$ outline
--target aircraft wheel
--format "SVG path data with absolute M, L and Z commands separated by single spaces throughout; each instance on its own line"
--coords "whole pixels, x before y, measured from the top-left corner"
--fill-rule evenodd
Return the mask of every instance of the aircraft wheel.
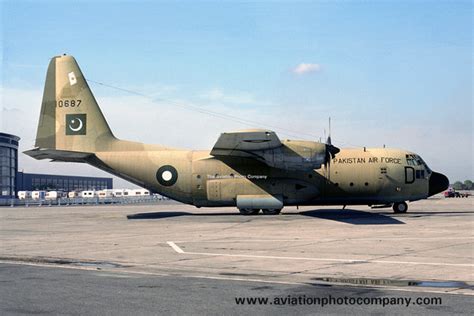
M 394 213 L 406 213 L 408 209 L 407 203 L 405 202 L 398 202 L 393 204 L 393 209 Z
M 266 215 L 276 215 L 280 214 L 281 210 L 282 209 L 262 209 L 263 214 Z
M 245 208 L 243 209 L 239 209 L 239 211 L 241 214 L 242 215 L 257 215 L 259 213 L 260 209 Z

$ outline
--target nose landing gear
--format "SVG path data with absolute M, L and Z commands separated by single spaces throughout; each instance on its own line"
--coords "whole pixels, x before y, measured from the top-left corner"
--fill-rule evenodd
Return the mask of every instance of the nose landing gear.
M 408 206 L 406 202 L 397 202 L 393 204 L 393 209 L 394 213 L 406 213 L 408 209 Z

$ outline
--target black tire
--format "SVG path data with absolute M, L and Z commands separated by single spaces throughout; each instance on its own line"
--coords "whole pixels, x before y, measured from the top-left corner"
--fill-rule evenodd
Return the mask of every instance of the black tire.
M 281 210 L 282 209 L 262 209 L 263 214 L 266 215 L 276 215 L 280 214 Z
M 406 202 L 398 202 L 393 204 L 393 209 L 394 213 L 406 213 L 408 209 L 408 206 Z
M 250 215 L 257 215 L 259 213 L 260 209 L 256 209 L 247 208 L 243 209 L 239 209 L 240 214 L 243 215 L 247 216 Z

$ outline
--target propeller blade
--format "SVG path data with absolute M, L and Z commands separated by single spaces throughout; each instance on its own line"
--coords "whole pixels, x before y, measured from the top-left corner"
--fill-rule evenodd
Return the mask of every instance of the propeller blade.
M 331 133 L 331 119 L 329 116 L 329 123 L 328 136 L 326 142 L 326 154 L 325 161 L 327 176 L 327 180 L 330 181 L 330 169 L 331 161 L 336 154 L 340 152 L 340 149 L 332 144 Z
M 327 153 L 328 153 L 332 156 L 334 156 L 341 151 L 340 150 L 339 148 L 335 146 L 330 144 L 326 144 L 326 149 Z

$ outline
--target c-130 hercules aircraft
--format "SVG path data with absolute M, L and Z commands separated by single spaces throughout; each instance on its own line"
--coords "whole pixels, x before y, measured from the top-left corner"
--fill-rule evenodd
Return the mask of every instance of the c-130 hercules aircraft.
M 278 215 L 284 206 L 322 205 L 368 205 L 374 207 L 392 207 L 395 213 L 404 213 L 408 209 L 406 201 L 414 201 L 427 198 L 446 189 L 449 184 L 447 177 L 431 170 L 419 155 L 405 150 L 382 148 L 341 149 L 332 145 L 329 136 L 327 143 L 297 140 L 280 140 L 273 131 L 259 129 L 230 132 L 221 134 L 212 150 L 200 151 L 170 148 L 159 145 L 151 145 L 117 139 L 109 127 L 75 59 L 71 55 L 53 57 L 48 67 L 36 140 L 35 149 L 24 152 L 35 159 L 51 159 L 57 161 L 86 163 L 175 200 L 200 207 L 236 206 L 243 215 L 257 214 L 261 211 L 267 215 Z

